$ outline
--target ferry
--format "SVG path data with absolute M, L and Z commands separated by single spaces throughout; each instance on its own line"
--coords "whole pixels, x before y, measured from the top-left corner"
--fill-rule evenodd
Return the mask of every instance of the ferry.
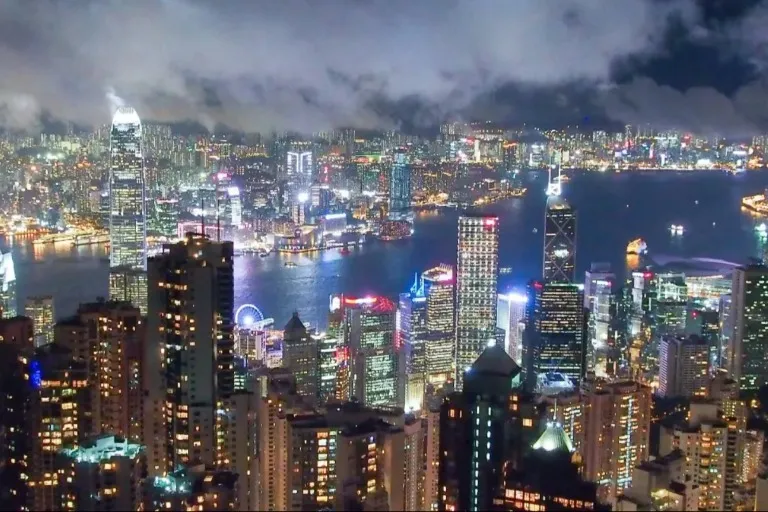
M 284 263 L 284 267 L 288 268 L 292 268 L 297 267 L 297 263 L 291 261 L 287 261 Z
M 503 267 L 499 268 L 499 273 L 500 275 L 504 275 L 511 274 L 512 272 L 512 267 Z
M 768 215 L 768 202 L 767 195 L 764 191 L 764 193 L 748 196 L 742 198 L 742 207 L 754 213 L 761 215 Z
M 413 233 L 412 225 L 408 221 L 402 220 L 392 220 L 390 221 L 385 221 L 382 225 L 378 236 L 380 240 L 385 241 L 401 240 L 402 239 L 409 238 Z
M 631 241 L 627 246 L 626 250 L 626 254 L 631 255 L 643 255 L 647 253 L 647 245 L 645 241 L 640 238 Z
M 527 192 L 527 188 L 521 187 L 517 187 L 512 189 L 508 194 L 512 197 L 524 197 Z
M 669 228 L 670 233 L 674 236 L 682 236 L 684 233 L 684 227 L 683 225 L 679 225 L 672 224 Z
M 267 252 L 259 252 L 259 256 L 262 258 L 265 258 L 269 256 L 269 253 Z

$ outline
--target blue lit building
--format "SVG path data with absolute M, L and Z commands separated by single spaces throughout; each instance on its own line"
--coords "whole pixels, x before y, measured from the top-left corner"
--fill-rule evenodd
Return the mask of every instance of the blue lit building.
M 400 294 L 399 299 L 397 318 L 398 341 L 405 358 L 406 386 L 406 410 L 420 410 L 422 406 L 426 380 L 426 342 L 428 333 L 427 322 L 427 299 L 424 287 L 424 281 L 416 275 L 412 286 L 408 292 Z
M 410 169 L 407 163 L 405 152 L 395 152 L 393 159 L 393 163 L 391 168 L 389 184 L 389 215 L 391 219 L 403 219 L 407 217 L 410 208 L 411 200 L 411 182 Z

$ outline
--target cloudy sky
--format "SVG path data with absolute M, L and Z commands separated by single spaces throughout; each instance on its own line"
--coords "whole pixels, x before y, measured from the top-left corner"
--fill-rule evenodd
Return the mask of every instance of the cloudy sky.
M 210 127 L 217 123 L 248 131 L 293 130 L 308 132 L 336 127 L 389 128 L 432 125 L 446 119 L 490 119 L 513 127 L 524 123 L 548 126 L 654 123 L 659 126 L 742 135 L 768 130 L 768 91 L 763 78 L 768 71 L 768 0 L 129 0 L 1 0 L 0 5 L 0 124 L 9 128 L 39 129 L 41 116 L 88 125 L 107 123 L 115 104 L 121 101 L 136 107 L 143 118 L 161 121 L 196 121 Z

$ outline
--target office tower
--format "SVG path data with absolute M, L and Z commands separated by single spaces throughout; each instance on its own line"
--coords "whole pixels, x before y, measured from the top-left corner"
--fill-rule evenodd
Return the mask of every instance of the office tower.
M 764 455 L 765 433 L 761 430 L 747 430 L 744 436 L 744 445 L 742 461 L 742 468 L 741 481 L 745 483 L 752 482 L 757 478 L 762 466 Z
M 340 345 L 340 339 L 332 335 L 328 332 L 313 336 L 318 348 L 318 396 L 320 403 L 324 403 L 337 397 L 337 393 L 340 353 L 344 349 Z
M 34 341 L 34 329 L 32 319 L 24 316 L 18 316 L 12 318 L 4 319 L 0 318 L 0 344 L 7 344 L 15 347 L 23 353 L 28 353 L 36 348 Z
M 344 325 L 343 325 L 345 345 L 349 350 L 350 395 L 362 403 L 370 407 L 385 406 L 404 407 L 404 367 L 403 352 L 397 348 L 395 336 L 396 305 L 386 297 L 374 297 L 356 298 L 344 297 L 343 302 Z
M 499 228 L 498 218 L 494 216 L 479 216 L 461 215 L 458 222 L 458 236 L 456 284 L 456 331 L 455 352 L 456 390 L 462 390 L 463 371 L 470 366 L 490 342 L 495 339 L 498 266 Z
M 508 511 L 529 510 L 593 510 L 598 509 L 597 484 L 582 479 L 578 457 L 568 437 L 560 425 L 555 422 L 549 422 L 545 430 L 524 457 L 520 467 L 510 464 L 504 466 L 500 489 L 493 501 L 496 510 Z
M 75 315 L 57 323 L 54 329 L 54 337 L 57 343 L 71 351 L 74 358 L 85 362 L 90 394 L 90 435 L 113 434 L 137 441 L 142 439 L 142 407 L 143 399 L 140 377 L 140 363 L 144 331 L 139 309 L 126 302 L 110 302 L 81 304 Z
M 26 431 L 31 442 L 28 463 L 28 500 L 30 510 L 56 510 L 59 505 L 60 492 L 58 488 L 56 460 L 60 449 L 65 446 L 79 444 L 88 437 L 89 394 L 87 390 L 87 370 L 85 363 L 73 359 L 71 351 L 55 343 L 38 348 L 27 366 L 27 380 L 32 390 L 27 417 L 28 427 Z
M 510 457 L 509 449 L 515 444 L 510 441 L 510 425 L 517 408 L 512 407 L 515 381 L 521 370 L 500 346 L 493 345 L 486 348 L 466 372 L 463 391 L 450 394 L 441 407 L 439 440 L 441 457 L 439 464 L 439 510 L 489 510 L 496 495 L 504 464 Z
M 684 454 L 679 450 L 674 450 L 669 453 L 650 461 L 643 461 L 634 470 L 631 488 L 627 488 L 618 498 L 614 510 L 620 511 L 633 512 L 644 510 L 677 510 L 681 511 L 698 510 L 700 489 L 698 484 L 686 478 L 684 468 L 686 463 Z
M 147 267 L 144 166 L 142 148 L 142 126 L 137 112 L 131 107 L 119 107 L 113 116 L 110 140 L 109 206 L 110 254 L 110 297 L 119 300 L 129 300 L 145 314 L 147 310 L 147 299 L 146 278 L 143 274 Z
M 655 298 L 651 310 L 653 321 L 653 333 L 655 339 L 670 335 L 676 335 L 685 331 L 688 299 L 687 287 L 684 274 L 678 273 L 665 272 L 656 274 L 655 279 Z
M 529 389 L 534 389 L 539 375 L 550 373 L 562 373 L 577 386 L 585 374 L 586 368 L 585 315 L 583 305 L 583 293 L 577 285 L 565 283 L 543 283 L 535 281 L 528 284 L 528 294 L 526 324 L 523 336 L 523 363 L 524 379 Z
M 588 367 L 593 369 L 598 375 L 615 374 L 615 368 L 610 368 L 613 364 L 613 356 L 611 352 L 615 345 L 615 341 L 612 331 L 612 322 L 613 298 L 615 277 L 607 264 L 603 265 L 593 263 L 590 270 L 585 273 L 584 300 L 584 307 L 589 313 L 589 319 L 587 329 L 587 347 L 594 355 L 588 363 Z
M 140 510 L 142 505 L 144 468 L 145 464 L 142 446 L 119 437 L 110 435 L 99 437 L 75 446 L 68 446 L 61 449 L 56 463 L 58 482 L 57 489 L 59 496 L 58 510 Z
M 396 151 L 393 156 L 393 162 L 391 168 L 389 183 L 389 217 L 392 219 L 402 219 L 406 217 L 410 208 L 411 202 L 411 172 L 407 162 L 407 158 L 405 153 L 401 151 Z
M 674 450 L 680 450 L 685 458 L 683 475 L 699 486 L 699 510 L 734 510 L 734 494 L 741 482 L 742 461 L 746 420 L 746 416 L 736 417 L 728 416 L 726 411 L 720 410 L 718 404 L 711 402 L 696 401 L 691 403 L 687 419 L 672 426 L 662 425 L 659 453 L 663 456 Z
M 587 480 L 598 483 L 600 487 L 598 492 L 601 503 L 613 503 L 618 495 L 631 484 L 633 471 L 636 465 L 648 459 L 651 412 L 651 388 L 635 382 L 608 382 L 598 379 L 585 381 L 582 387 L 585 409 L 585 432 L 582 456 L 584 463 L 584 475 Z
M 287 154 L 286 171 L 288 180 L 298 184 L 310 184 L 313 170 L 313 159 L 311 151 L 289 151 Z
M 406 381 L 405 388 L 406 395 L 405 402 L 405 411 L 422 410 L 426 381 L 426 354 L 427 322 L 427 301 L 423 281 L 419 282 L 417 275 L 408 293 L 400 293 L 397 315 L 398 324 L 397 328 L 398 344 L 404 352 Z
M 522 357 L 522 333 L 524 329 L 525 310 L 525 306 L 527 302 L 527 295 L 513 292 L 506 294 L 499 294 L 497 304 L 497 327 L 503 329 L 505 333 L 504 347 L 511 358 L 520 364 Z
M 454 298 L 455 284 L 453 268 L 449 265 L 443 264 L 423 272 L 422 278 L 427 299 L 426 303 L 427 319 L 427 336 L 425 353 L 426 361 L 426 378 L 428 383 L 439 385 L 455 376 L 455 315 Z
M 195 465 L 181 467 L 164 477 L 149 477 L 145 485 L 145 497 L 144 510 L 189 510 L 219 512 L 230 512 L 245 510 L 237 503 L 237 493 L 240 476 L 234 472 L 200 464 Z
M 216 243 L 203 236 L 189 233 L 184 241 L 164 246 L 163 253 L 149 260 L 149 302 L 147 350 L 144 356 L 144 371 L 146 378 L 144 438 L 147 450 L 149 476 L 163 476 L 192 461 L 213 465 L 215 458 L 215 417 L 217 402 L 235 392 L 233 331 L 234 315 L 233 246 L 231 242 Z
M 688 337 L 682 336 L 666 336 L 662 338 L 659 347 L 659 395 L 666 397 L 679 397 L 690 398 L 695 396 L 702 397 L 706 396 L 709 371 L 709 343 L 701 337 L 693 336 Z
M 402 452 L 404 470 L 403 477 L 403 510 L 425 510 L 425 493 L 426 435 L 425 429 L 427 425 L 427 420 L 409 414 L 404 417 Z M 391 460 L 395 469 L 399 466 L 397 453 Z M 397 447 L 401 445 L 392 443 Z
M 53 342 L 55 318 L 53 300 L 53 296 L 45 296 L 43 297 L 28 297 L 25 306 L 25 316 L 32 319 L 34 327 L 35 346 L 38 347 L 45 344 Z
M 11 318 L 17 316 L 16 274 L 13 260 L 11 252 L 4 252 L 0 251 L 0 318 Z
M 733 270 L 730 315 L 730 322 L 732 333 L 728 349 L 728 372 L 737 382 L 742 391 L 755 392 L 762 386 L 768 384 L 768 367 L 765 363 L 765 355 L 768 351 L 768 267 L 760 265 L 753 265 Z
M 355 403 L 344 403 L 327 407 L 322 413 L 288 415 L 276 424 L 276 431 L 283 436 L 276 441 L 286 472 L 273 474 L 284 506 L 279 510 L 411 510 L 405 506 L 406 473 L 414 468 L 409 464 L 407 446 L 413 435 L 404 424 L 401 411 L 385 411 L 367 408 Z
M 27 346 L 7 341 L 0 332 L 0 359 L 3 363 L 3 370 L 0 374 L 0 412 L 0 483 L 0 504 L 7 510 L 23 510 L 28 509 L 27 499 L 31 444 L 33 440 L 28 434 L 28 417 L 30 397 L 33 390 L 25 378 L 28 359 L 31 349 L 31 335 Z
M 291 371 L 296 381 L 296 389 L 298 394 L 313 399 L 317 397 L 318 387 L 318 347 L 317 342 L 311 335 L 299 318 L 298 312 L 294 312 L 284 329 L 283 346 L 283 366 Z
M 550 184 L 545 212 L 545 226 L 544 249 L 543 278 L 544 282 L 575 283 L 576 232 L 576 212 L 565 199 L 560 196 L 559 180 L 555 187 Z

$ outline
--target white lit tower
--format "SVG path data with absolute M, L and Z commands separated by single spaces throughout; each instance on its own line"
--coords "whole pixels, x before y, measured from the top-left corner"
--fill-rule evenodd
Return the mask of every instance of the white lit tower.
M 460 217 L 458 223 L 458 239 L 456 275 L 456 368 L 456 389 L 461 391 L 464 370 L 471 366 L 488 344 L 496 340 L 499 231 L 498 216 L 469 215 L 465 214 Z
M 548 282 L 573 283 L 575 278 L 576 232 L 576 212 L 565 199 L 561 197 L 562 188 L 561 183 L 560 167 L 557 167 L 557 178 L 552 179 L 552 169 L 549 170 L 549 181 L 547 191 L 547 200 L 545 214 L 545 230 L 543 268 L 543 281 Z
M 110 164 L 109 187 L 110 272 L 109 287 L 110 298 L 115 300 L 130 301 L 145 314 L 147 309 L 147 283 L 146 279 L 147 259 L 145 211 L 145 188 L 142 146 L 142 128 L 140 119 L 136 111 L 129 107 L 119 107 L 113 117 L 110 139 Z

